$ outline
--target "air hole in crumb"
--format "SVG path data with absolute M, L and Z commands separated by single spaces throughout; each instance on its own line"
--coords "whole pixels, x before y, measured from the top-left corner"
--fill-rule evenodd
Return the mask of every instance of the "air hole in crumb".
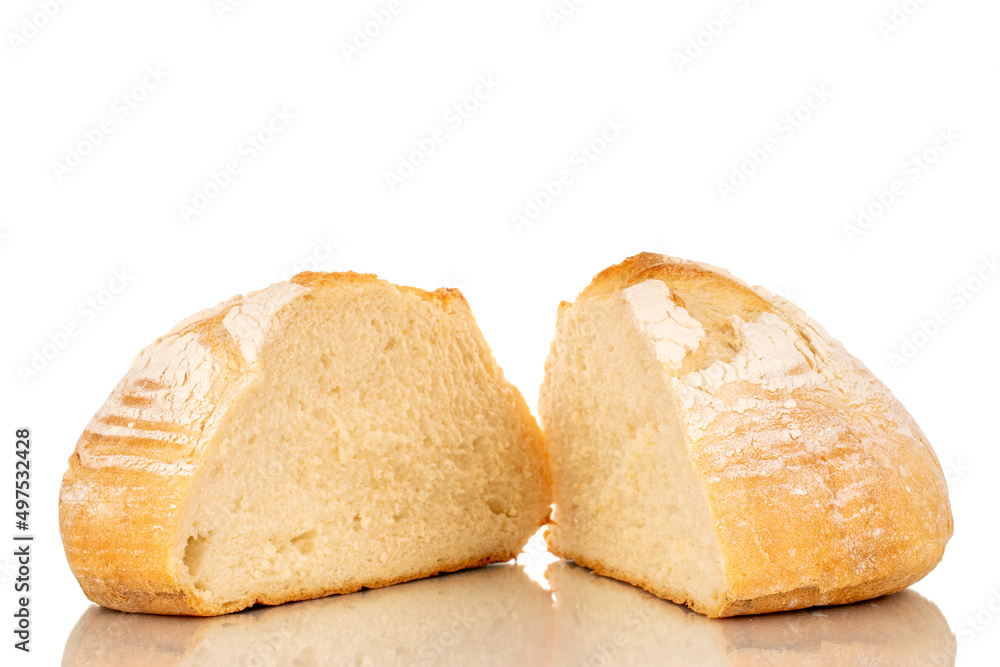
M 359 531 L 362 529 L 362 521 L 360 515 L 356 514 L 352 521 L 351 526 L 354 530 Z
M 296 387 L 291 387 L 287 397 L 287 406 L 291 409 L 301 411 L 303 410 L 303 404 L 301 398 L 301 391 Z
M 296 548 L 300 553 L 305 554 L 311 553 L 315 547 L 314 541 L 318 534 L 317 529 L 312 529 L 299 535 L 291 540 L 292 546 Z
M 490 496 L 486 501 L 492 513 L 497 514 L 509 514 L 505 506 L 506 504 L 502 498 L 498 496 Z
M 320 361 L 322 365 L 325 370 L 330 370 L 333 362 L 332 356 L 329 350 L 327 350 L 322 353 L 320 357 Z
M 728 321 L 719 326 L 717 330 L 723 344 L 728 350 L 733 357 L 739 352 L 741 345 L 738 334 L 731 322 Z M 731 361 L 731 358 L 724 361 Z
M 396 349 L 399 345 L 398 340 L 394 337 L 390 337 L 384 347 L 384 352 L 389 352 Z
M 190 576 L 195 579 L 195 587 L 201 587 L 197 579 L 201 571 L 203 562 L 210 545 L 210 541 L 214 531 L 211 531 L 205 535 L 193 535 L 188 538 L 183 557 L 183 562 L 187 568 Z

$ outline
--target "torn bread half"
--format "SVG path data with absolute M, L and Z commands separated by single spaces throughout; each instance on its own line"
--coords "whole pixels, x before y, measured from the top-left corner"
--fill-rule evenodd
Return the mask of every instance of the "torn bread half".
M 925 576 L 939 561 L 954 527 L 943 472 L 926 438 L 901 404 L 869 370 L 792 303 L 708 265 L 643 252 L 600 273 L 573 304 L 562 303 L 539 400 L 539 414 L 553 470 L 554 513 L 547 537 L 550 550 L 597 572 L 632 583 L 714 618 L 858 601 L 898 591 Z
M 371 275 L 303 273 L 288 281 L 233 299 L 190 317 L 144 350 L 86 428 L 69 462 L 60 493 L 60 528 L 69 564 L 89 599 L 116 610 L 164 614 L 219 615 L 260 603 L 269 605 L 376 587 L 513 558 L 549 515 L 549 474 L 538 428 L 517 388 L 506 381 L 460 292 L 448 289 L 431 292 L 390 284 Z

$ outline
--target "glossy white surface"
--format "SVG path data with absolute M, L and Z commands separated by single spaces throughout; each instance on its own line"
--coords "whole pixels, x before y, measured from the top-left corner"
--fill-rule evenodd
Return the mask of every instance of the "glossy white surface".
M 92 606 L 82 616 L 65 644 L 63 666 L 116 665 L 294 665 L 305 667 L 324 665 L 713 665 L 953 665 L 957 643 L 943 615 L 934 604 L 912 590 L 856 605 L 743 618 L 712 620 L 622 583 L 592 573 L 563 560 L 548 567 L 551 593 L 529 579 L 518 565 L 500 565 L 349 595 L 255 609 L 215 619 L 175 618 L 120 613 Z

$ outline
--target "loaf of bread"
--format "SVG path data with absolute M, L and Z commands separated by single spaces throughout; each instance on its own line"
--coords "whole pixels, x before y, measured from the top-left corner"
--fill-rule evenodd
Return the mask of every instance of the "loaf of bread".
M 873 374 L 792 303 L 707 265 L 644 252 L 600 273 L 573 304 L 562 303 L 540 394 L 539 414 L 553 470 L 554 513 L 547 537 L 550 550 L 602 574 L 624 580 L 712 617 L 732 616 L 852 602 L 899 591 L 926 575 L 940 560 L 953 526 L 944 475 L 930 445 L 910 415 Z
M 597 575 L 565 561 L 551 564 L 546 572 L 555 600 L 555 621 L 557 628 L 552 665 L 627 665 L 631 667 L 668 665 L 708 667 L 786 666 L 811 667 L 874 665 L 943 667 L 954 664 L 958 645 L 945 617 L 933 603 L 911 590 L 855 605 L 826 609 L 744 617 L 717 621 L 659 599 L 635 587 Z
M 195 314 L 144 350 L 86 428 L 70 459 L 60 493 L 60 528 L 69 565 L 89 599 L 116 610 L 183 615 L 219 615 L 260 603 L 269 605 L 377 587 L 512 558 L 547 519 L 550 508 L 549 474 L 538 428 L 519 392 L 504 377 L 458 290 L 425 291 L 390 284 L 371 275 L 303 273 L 294 278 Z
M 233 666 L 268 667 L 343 665 L 376 666 L 386 665 L 531 667 L 549 664 L 553 620 L 550 593 L 528 578 L 519 566 L 505 563 L 375 590 L 275 607 L 256 608 L 233 616 L 209 618 L 179 618 L 121 613 L 91 606 L 81 617 L 65 643 L 62 667 L 184 667 Z

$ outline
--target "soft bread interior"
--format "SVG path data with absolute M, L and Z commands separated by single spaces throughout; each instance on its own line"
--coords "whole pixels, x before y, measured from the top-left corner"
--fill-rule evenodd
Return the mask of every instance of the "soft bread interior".
M 707 498 L 694 472 L 663 367 L 656 348 L 639 328 L 627 298 L 618 291 L 562 305 L 539 404 L 553 467 L 555 510 L 549 530 L 549 545 L 558 554 L 608 574 L 660 591 L 665 596 L 678 601 L 695 600 L 710 604 L 721 599 L 725 588 L 722 549 L 710 519 Z M 600 567 L 602 563 L 615 563 L 614 571 Z
M 446 570 L 512 558 L 549 513 L 538 431 L 520 395 L 504 379 L 461 297 L 430 299 L 382 282 L 326 290 L 294 301 L 280 313 L 280 331 L 260 350 L 260 376 L 222 423 L 183 513 L 176 548 L 179 578 L 207 603 L 227 608 L 284 601 L 292 591 L 308 591 L 310 596 L 389 584 Z

